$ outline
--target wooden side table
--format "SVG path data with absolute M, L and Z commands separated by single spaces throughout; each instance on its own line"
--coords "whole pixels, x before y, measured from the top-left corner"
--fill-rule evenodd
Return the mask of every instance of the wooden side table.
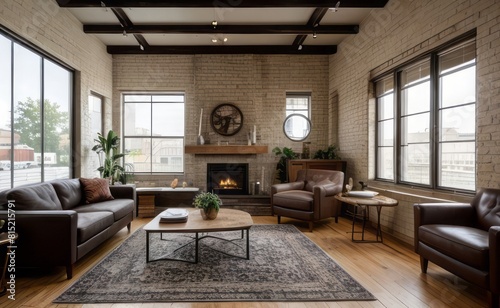
M 351 240 L 354 242 L 359 242 L 363 243 L 376 242 L 383 243 L 383 238 L 381 228 L 380 220 L 381 212 L 382 207 L 393 207 L 399 205 L 397 200 L 380 195 L 368 198 L 347 196 L 343 193 L 339 193 L 334 197 L 338 200 L 354 206 L 353 212 L 352 213 L 353 217 L 352 224 L 352 235 Z M 365 240 L 364 237 L 365 226 L 366 222 L 369 218 L 369 211 L 370 207 L 376 207 L 377 213 L 376 240 Z M 354 232 L 356 218 L 362 218 L 362 232 Z M 361 240 L 356 240 L 354 237 L 354 233 L 361 233 Z

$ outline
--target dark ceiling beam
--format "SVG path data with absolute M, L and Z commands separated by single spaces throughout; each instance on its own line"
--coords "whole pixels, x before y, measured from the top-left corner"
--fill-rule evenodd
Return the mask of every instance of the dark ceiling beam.
M 143 51 L 137 46 L 107 46 L 107 52 L 111 54 L 287 54 L 310 55 L 326 55 L 335 54 L 337 50 L 337 45 L 304 45 L 301 50 L 293 46 L 285 45 L 277 45 L 273 46 L 265 45 L 255 45 L 235 46 L 220 45 L 216 46 L 150 46 Z
M 127 14 L 125 13 L 123 9 L 119 8 L 111 8 L 112 11 L 115 15 L 119 21 L 121 26 L 124 27 L 129 27 L 133 26 L 133 25 Z
M 320 28 L 320 23 L 322 19 L 327 12 L 329 8 L 316 8 L 315 10 L 309 19 L 307 23 L 306 27 L 310 29 L 315 29 Z M 302 45 L 307 37 L 307 34 L 301 34 L 299 32 L 293 43 L 292 42 L 292 46 L 298 47 L 302 48 Z M 356 33 L 358 33 L 359 29 L 359 25 L 356 29 Z M 313 33 L 307 33 L 309 34 L 318 33 L 314 30 Z
M 312 27 L 314 26 L 294 25 L 219 25 L 215 28 L 210 25 L 136 25 L 130 26 L 110 25 L 84 25 L 83 29 L 85 33 L 100 34 L 121 34 L 125 29 L 128 34 L 164 34 L 168 33 L 189 34 L 311 34 L 315 33 L 320 34 L 357 34 L 359 31 L 359 25 L 331 25 Z
M 121 0 L 57 0 L 60 7 L 74 8 L 79 7 L 102 7 L 103 5 L 107 7 L 136 8 L 158 7 L 179 8 L 208 8 L 212 7 L 221 8 L 268 8 L 277 7 L 281 8 L 292 7 L 300 7 L 331 8 L 335 7 L 337 1 L 333 0 L 290 0 L 286 1 L 278 0 L 242 0 L 238 1 L 230 0 L 187 0 L 157 1 L 153 0 L 145 1 Z M 341 0 L 339 8 L 380 8 L 384 7 L 388 0 Z
M 128 16 L 122 8 L 111 8 L 112 11 L 119 21 L 120 25 L 121 25 L 122 29 L 127 28 L 131 28 L 134 26 L 131 20 L 130 20 Z M 149 48 L 149 44 L 145 38 L 140 34 L 133 34 L 134 37 L 139 44 L 141 50 L 145 50 Z

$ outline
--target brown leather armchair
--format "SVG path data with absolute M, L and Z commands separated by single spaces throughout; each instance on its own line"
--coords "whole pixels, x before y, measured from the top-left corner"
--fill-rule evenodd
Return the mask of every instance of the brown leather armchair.
M 500 189 L 481 189 L 470 204 L 458 203 L 434 203 L 414 204 L 415 250 L 420 256 L 421 272 L 427 273 L 428 260 L 460 277 L 488 291 L 488 301 L 490 307 L 499 307 L 500 291 Z
M 313 169 L 298 170 L 296 182 L 276 184 L 271 187 L 271 207 L 273 215 L 277 215 L 279 225 L 281 216 L 293 218 L 309 222 L 309 229 L 312 233 L 314 222 L 323 219 L 331 217 L 335 217 L 335 222 L 338 222 L 338 217 L 341 209 L 339 201 L 333 197 L 342 191 L 344 178 L 344 173 L 340 171 Z

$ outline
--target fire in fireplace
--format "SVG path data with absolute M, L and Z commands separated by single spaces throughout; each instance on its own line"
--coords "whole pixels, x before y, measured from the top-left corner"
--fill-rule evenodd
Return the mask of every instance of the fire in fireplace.
M 225 195 L 249 195 L 248 184 L 248 164 L 236 163 L 211 163 L 207 165 L 207 191 L 212 191 L 215 193 Z

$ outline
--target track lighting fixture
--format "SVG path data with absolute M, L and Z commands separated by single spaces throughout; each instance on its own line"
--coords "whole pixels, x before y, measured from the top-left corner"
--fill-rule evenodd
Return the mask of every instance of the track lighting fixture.
M 123 36 L 126 37 L 127 37 L 127 34 L 126 30 L 123 30 Z
M 141 43 L 139 46 L 142 51 L 144 51 L 144 47 Z
M 317 39 L 317 35 L 316 32 L 314 32 L 312 37 L 315 39 L 316 37 Z
M 302 50 L 302 45 L 299 45 L 298 48 L 299 51 Z
M 338 1 L 335 6 L 336 7 L 332 8 L 333 13 L 334 12 L 337 12 L 340 6 L 340 1 Z
M 219 42 L 218 41 L 216 38 L 212 38 L 212 42 L 215 43 Z
M 212 23 L 211 23 L 214 29 L 216 28 L 218 23 L 217 22 L 216 20 L 213 20 Z

